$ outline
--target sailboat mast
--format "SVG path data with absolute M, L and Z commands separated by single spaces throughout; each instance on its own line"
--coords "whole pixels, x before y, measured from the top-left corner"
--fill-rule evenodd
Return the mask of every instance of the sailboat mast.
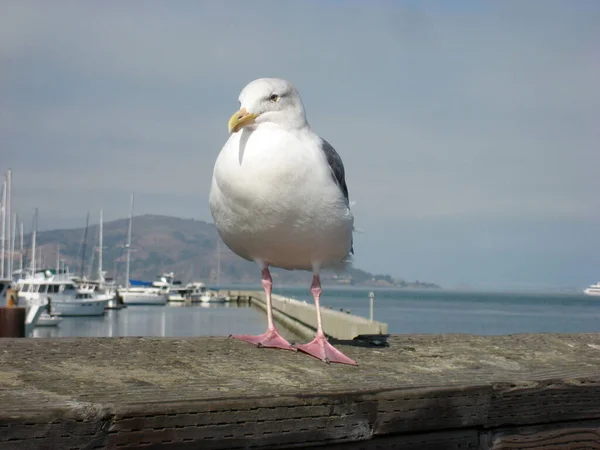
M 12 278 L 12 276 L 14 269 L 15 244 L 16 238 L 17 217 L 17 213 L 13 213 L 12 232 L 11 242 L 10 247 L 10 260 L 9 258 L 10 263 L 9 278 Z
M 6 231 L 6 235 L 8 251 L 8 257 L 6 265 L 7 267 L 7 273 L 6 271 L 7 278 L 12 278 L 12 256 L 10 242 L 12 234 L 11 231 L 11 207 L 12 185 L 12 170 L 8 169 L 6 176 L 6 192 L 5 209 Z
M 220 256 L 220 247 L 221 240 L 219 235 L 217 233 L 217 268 L 216 281 L 217 287 L 220 287 L 220 271 L 221 267 Z
M 99 257 L 98 266 L 98 279 L 101 288 L 104 280 L 102 264 L 103 262 L 103 209 L 100 209 L 99 229 L 98 246 Z
M 80 277 L 83 281 L 84 276 L 85 264 L 85 256 L 87 240 L 87 236 L 89 224 L 89 211 L 87 214 L 86 221 L 86 225 L 84 233 L 82 248 L 81 262 L 81 266 Z
M 1 221 L 0 228 L 1 226 L 0 237 L 1 241 L 0 246 L 0 279 L 4 279 L 5 269 L 5 247 L 6 235 L 5 237 L 6 229 L 6 213 L 7 183 L 5 178 L 3 184 L 1 205 Z
M 92 278 L 94 259 L 95 261 L 95 253 L 97 248 L 98 240 L 98 236 L 97 234 L 94 238 L 94 243 L 91 248 L 92 250 L 90 253 L 90 259 L 89 266 L 87 271 L 87 275 L 88 279 Z
M 23 223 L 21 220 L 20 225 L 20 271 L 21 277 L 23 277 L 24 261 L 24 234 Z
M 34 276 L 36 272 L 36 241 L 38 222 L 38 210 L 36 207 L 35 211 L 33 225 L 32 237 L 31 252 L 32 263 L 31 264 L 32 276 Z
M 130 203 L 130 211 L 128 233 L 126 249 L 126 277 L 125 281 L 126 293 L 129 289 L 130 266 L 131 244 L 132 230 L 132 226 L 134 203 L 134 195 L 132 192 Z
M 59 275 L 60 273 L 60 244 L 57 244 L 56 259 L 56 275 Z

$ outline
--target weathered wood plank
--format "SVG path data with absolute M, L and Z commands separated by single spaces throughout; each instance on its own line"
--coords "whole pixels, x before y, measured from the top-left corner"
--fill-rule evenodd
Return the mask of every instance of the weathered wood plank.
M 327 450 L 438 450 L 463 450 L 467 449 L 480 450 L 487 450 L 480 447 L 480 432 L 475 429 L 468 429 L 466 430 L 458 430 L 433 432 L 405 435 L 398 435 L 379 437 L 369 440 L 357 442 L 346 442 L 342 444 L 336 444 L 327 446 Z M 310 447 L 316 449 L 323 447 Z
M 486 425 L 490 427 L 586 419 L 600 417 L 600 381 L 597 377 L 591 378 L 584 377 L 577 379 L 552 379 L 541 381 L 533 381 L 516 385 L 496 384 L 489 408 Z M 600 365 L 596 371 L 600 377 Z
M 464 448 L 482 436 L 509 446 L 512 427 L 520 433 L 544 423 L 558 434 L 564 422 L 600 420 L 600 334 L 571 335 L 526 335 L 485 337 L 460 335 L 392 336 L 389 348 L 369 348 L 340 345 L 344 352 L 359 362 L 359 367 L 327 365 L 304 354 L 255 347 L 225 338 L 114 338 L 4 339 L 0 341 L 0 450 L 16 448 L 208 448 L 289 448 L 353 442 L 360 448 L 375 448 L 370 443 L 407 448 Z M 578 439 L 582 432 L 565 432 L 556 439 Z
M 600 449 L 600 421 L 588 421 L 584 422 L 561 423 L 559 427 L 555 424 L 547 424 L 538 426 L 507 428 L 493 431 L 482 437 L 482 448 L 492 450 L 547 450 Z

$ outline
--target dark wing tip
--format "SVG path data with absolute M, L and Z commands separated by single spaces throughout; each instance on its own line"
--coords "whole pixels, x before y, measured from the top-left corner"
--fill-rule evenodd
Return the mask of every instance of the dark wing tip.
M 340 188 L 346 200 L 347 204 L 349 204 L 349 194 L 345 178 L 345 172 L 342 160 L 340 156 L 330 143 L 329 144 L 325 139 L 321 138 L 321 148 L 325 155 L 333 176 L 334 180 Z
M 340 156 L 331 144 L 329 144 L 325 139 L 321 138 L 321 147 L 325 155 L 331 171 L 333 179 L 339 187 L 344 196 L 347 205 L 349 206 L 349 194 L 345 178 L 345 171 L 342 160 Z M 352 237 L 350 254 L 354 256 L 353 239 Z

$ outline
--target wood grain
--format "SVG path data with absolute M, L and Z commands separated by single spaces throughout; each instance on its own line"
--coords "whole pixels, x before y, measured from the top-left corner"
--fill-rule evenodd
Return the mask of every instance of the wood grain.
M 369 348 L 337 344 L 346 354 L 359 362 L 359 367 L 327 365 L 304 354 L 259 348 L 226 338 L 98 338 L 0 339 L 0 449 L 77 448 L 169 448 L 173 449 L 278 448 L 348 445 L 352 441 L 357 448 L 508 448 L 590 448 L 575 443 L 593 441 L 600 418 L 600 334 L 547 334 L 539 335 L 489 336 L 449 335 L 391 336 L 390 347 Z M 551 443 L 546 447 L 518 447 L 545 440 Z
M 562 423 L 560 428 L 553 424 L 548 424 L 540 426 L 503 429 L 492 432 L 482 441 L 486 448 L 493 450 L 547 450 L 600 449 L 600 421 L 590 421 L 584 422 Z

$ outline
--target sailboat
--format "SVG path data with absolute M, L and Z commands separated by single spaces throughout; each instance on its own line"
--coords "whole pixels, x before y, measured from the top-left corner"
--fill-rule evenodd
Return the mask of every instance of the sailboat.
M 0 201 L 0 207 L 1 217 L 0 226 L 1 230 L 0 243 L 0 306 L 16 305 L 25 307 L 26 311 L 25 326 L 25 334 L 29 336 L 37 324 L 42 313 L 47 306 L 48 301 L 43 299 L 39 301 L 29 302 L 19 302 L 18 292 L 13 277 L 14 274 L 13 265 L 15 237 L 16 215 L 13 219 L 13 227 L 11 231 L 12 170 L 9 169 L 5 175 L 2 187 L 2 193 Z M 23 256 L 22 233 L 21 233 L 21 261 Z M 20 274 L 23 273 L 21 262 L 21 267 Z
M 165 305 L 167 302 L 167 296 L 168 288 L 158 287 L 154 287 L 151 282 L 148 283 L 137 280 L 130 280 L 130 273 L 131 244 L 132 232 L 132 228 L 134 201 L 134 195 L 132 192 L 130 203 L 130 211 L 127 242 L 126 247 L 126 266 L 125 287 L 118 290 L 118 294 L 126 305 Z
M 221 238 L 217 233 L 216 257 L 217 261 L 216 276 L 216 288 L 213 290 L 203 289 L 201 293 L 198 297 L 198 300 L 203 303 L 224 303 L 230 301 L 230 298 L 226 295 L 219 292 L 220 284 L 221 258 Z
M 98 252 L 98 270 L 96 279 L 91 279 L 92 268 L 93 264 L 93 258 L 90 266 L 89 279 L 82 279 L 79 283 L 80 288 L 88 292 L 94 292 L 98 298 L 108 299 L 107 308 L 110 309 L 118 309 L 122 306 L 117 302 L 116 297 L 117 292 L 114 281 L 105 279 L 105 272 L 103 269 L 103 209 L 100 210 L 98 236 L 97 237 L 97 242 L 98 246 L 94 248 L 92 255 L 94 255 L 96 249 Z
M 51 308 L 47 307 L 41 314 L 37 323 L 35 327 L 56 327 L 61 324 L 62 318 L 57 315 L 53 316 L 50 314 Z M 60 245 L 57 245 L 57 250 L 56 259 L 57 263 L 56 268 L 56 273 L 59 274 L 60 272 Z
M 36 209 L 32 239 L 32 256 L 31 271 L 29 275 L 16 281 L 19 289 L 19 298 L 29 303 L 36 302 L 45 302 L 50 304 L 50 315 L 69 316 L 102 316 L 108 299 L 96 296 L 95 292 L 90 292 L 79 288 L 77 279 L 67 271 L 61 271 L 59 266 L 55 271 L 44 267 L 36 268 L 36 255 L 37 213 Z

